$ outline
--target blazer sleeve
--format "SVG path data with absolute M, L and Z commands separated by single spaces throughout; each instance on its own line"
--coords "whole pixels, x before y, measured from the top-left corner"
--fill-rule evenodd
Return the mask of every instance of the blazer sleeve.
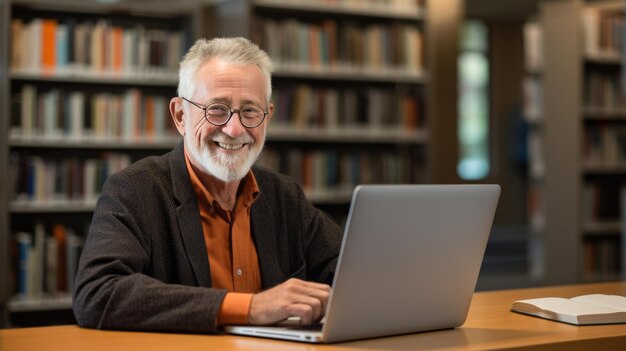
M 183 245 L 170 238 L 175 236 L 170 223 L 173 211 L 155 203 L 164 200 L 150 193 L 157 192 L 131 181 L 127 172 L 113 176 L 106 182 L 96 208 L 79 264 L 74 293 L 73 311 L 79 325 L 90 328 L 201 333 L 217 332 L 216 322 L 217 314 L 225 294 L 224 290 L 197 286 L 186 262 Z M 155 266 L 155 262 L 163 262 L 163 266 Z M 156 259 L 159 255 L 171 255 Z

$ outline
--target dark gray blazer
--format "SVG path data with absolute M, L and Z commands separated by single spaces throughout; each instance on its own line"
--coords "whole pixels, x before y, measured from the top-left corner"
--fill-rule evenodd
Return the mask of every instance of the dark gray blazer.
M 174 150 L 160 157 L 149 157 L 135 163 L 108 179 L 97 204 L 81 258 L 75 286 L 73 310 L 79 325 L 92 328 L 142 330 L 205 333 L 216 332 L 216 315 L 227 291 L 211 288 L 211 276 L 196 195 L 192 187 L 185 163 L 182 142 Z M 253 168 L 261 192 L 251 209 L 252 236 L 257 249 L 263 289 L 267 289 L 292 277 L 331 284 L 340 246 L 342 230 L 307 201 L 300 187 L 287 177 L 259 168 Z

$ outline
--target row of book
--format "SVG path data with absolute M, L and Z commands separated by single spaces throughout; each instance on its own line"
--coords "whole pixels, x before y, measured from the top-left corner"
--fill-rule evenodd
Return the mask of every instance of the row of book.
M 290 148 L 289 150 L 281 150 L 266 148 L 258 161 L 258 164 L 290 176 L 300 183 L 307 192 L 320 192 L 350 190 L 359 184 L 378 183 L 382 184 L 413 183 L 417 182 L 415 173 L 417 166 L 417 162 L 406 155 L 392 151 L 358 152 L 341 152 L 333 150 L 323 151 L 313 151 Z
M 598 123 L 588 126 L 584 129 L 583 152 L 583 161 L 589 165 L 612 166 L 616 166 L 626 164 L 626 126 L 617 125 L 613 125 L 606 123 Z
M 309 4 L 313 3 L 337 5 L 343 5 L 358 8 L 368 8 L 374 6 L 383 6 L 387 8 L 404 9 L 419 8 L 423 7 L 424 0 L 292 0 L 293 3 L 301 2 Z
M 592 223 L 610 221 L 618 221 L 621 215 L 620 211 L 621 195 L 624 184 L 612 178 L 611 179 L 595 180 L 589 180 L 584 183 L 581 192 L 581 211 L 580 218 L 582 223 Z
M 279 20 L 267 19 L 257 19 L 258 30 L 253 31 L 254 40 L 264 48 L 277 65 L 289 65 L 305 67 L 358 68 L 377 70 L 397 70 L 418 73 L 423 72 L 424 62 L 424 46 L 423 33 L 416 25 L 399 23 L 358 25 L 353 23 L 345 24 L 332 20 L 327 20 L 317 23 L 304 22 L 294 19 Z
M 624 14 L 623 7 L 616 9 L 603 9 L 591 7 L 587 7 L 583 12 L 582 21 L 583 33 L 584 51 L 586 54 L 593 55 L 608 53 L 609 54 L 620 54 L 624 53 Z
M 102 93 L 89 94 L 82 91 L 68 91 L 57 88 L 46 91 L 38 91 L 34 85 L 26 84 L 22 86 L 21 92 L 13 97 L 11 132 L 12 136 L 22 138 L 42 137 L 49 138 L 82 138 L 119 139 L 137 140 L 137 138 L 151 139 L 162 139 L 178 135 L 169 112 L 169 98 L 165 96 L 145 95 L 138 89 L 129 89 L 124 94 Z
M 130 165 L 131 159 L 127 154 L 104 152 L 100 158 L 90 158 L 86 159 L 72 158 L 56 159 L 30 155 L 26 153 L 12 152 L 10 161 L 12 182 L 14 191 L 14 203 L 18 204 L 25 203 L 46 204 L 95 203 L 100 193 L 105 180 L 112 174 Z
M 586 73 L 584 87 L 585 91 L 584 102 L 587 107 L 604 111 L 626 111 L 626 91 L 622 83 L 622 78 L 619 74 L 613 73 L 614 74 L 595 72 Z
M 583 272 L 584 277 L 590 280 L 605 279 L 616 279 L 621 269 L 621 246 L 619 237 L 613 236 L 600 237 L 588 239 L 584 241 L 583 248 L 584 261 Z
M 103 73 L 115 75 L 169 73 L 177 73 L 179 59 L 184 52 L 185 46 L 182 32 L 157 29 L 148 29 L 140 25 L 128 28 L 115 25 L 105 19 L 94 21 L 79 22 L 71 18 L 61 22 L 50 18 L 37 18 L 27 21 L 17 18 L 11 22 L 11 70 L 41 73 Z
M 414 130 L 425 125 L 422 109 L 419 96 L 410 92 L 387 89 L 368 88 L 360 89 L 350 89 L 318 88 L 304 84 L 293 87 L 280 87 L 274 90 L 273 99 L 276 105 L 276 110 L 272 122 L 274 126 L 289 127 L 299 129 L 312 127 L 334 129 L 341 127 L 366 127 L 374 129 L 380 129 L 384 128 L 393 129 Z
M 75 278 L 78 267 L 78 263 L 83 245 L 83 238 L 75 233 L 73 229 L 68 228 L 61 224 L 56 224 L 46 229 L 42 223 L 35 223 L 33 232 L 17 232 L 14 237 L 13 244 L 11 248 L 13 259 L 12 265 L 16 268 L 13 272 L 14 294 L 19 297 L 25 298 L 30 297 L 55 296 L 64 293 L 69 293 L 73 291 Z

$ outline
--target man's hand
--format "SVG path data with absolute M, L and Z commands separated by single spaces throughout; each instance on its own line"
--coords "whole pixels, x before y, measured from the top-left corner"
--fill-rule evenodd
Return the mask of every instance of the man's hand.
M 305 325 L 310 324 L 320 319 L 325 312 L 326 306 L 331 290 L 329 285 L 305 281 L 293 278 L 268 290 L 256 294 L 252 297 L 249 318 L 249 323 L 255 325 L 264 325 L 273 324 L 291 317 L 300 317 L 300 324 Z

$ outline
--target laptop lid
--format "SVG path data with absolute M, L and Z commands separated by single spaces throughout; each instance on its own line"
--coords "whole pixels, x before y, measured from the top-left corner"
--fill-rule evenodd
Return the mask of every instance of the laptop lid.
M 225 331 L 234 333 L 315 342 L 334 342 L 457 327 L 464 323 L 475 287 L 501 188 L 497 185 L 360 185 L 354 191 L 330 298 L 327 308 L 325 323 L 320 335 L 305 330 L 300 336 L 291 328 L 257 327 L 227 327 Z

